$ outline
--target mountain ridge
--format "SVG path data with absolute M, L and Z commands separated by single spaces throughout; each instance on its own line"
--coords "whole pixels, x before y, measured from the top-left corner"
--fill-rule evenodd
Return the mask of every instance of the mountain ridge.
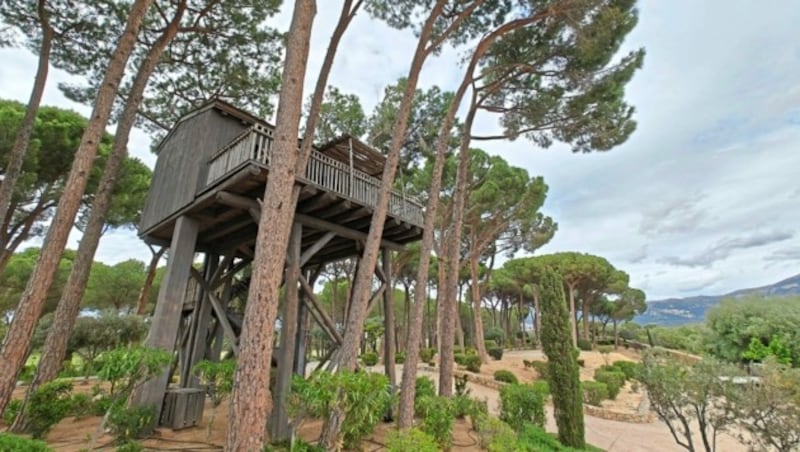
M 800 273 L 772 284 L 751 288 L 740 289 L 721 295 L 702 295 L 679 298 L 678 297 L 649 301 L 647 311 L 633 320 L 642 325 L 653 324 L 667 326 L 674 326 L 702 322 L 708 310 L 724 299 L 732 298 L 736 299 L 754 295 L 773 296 L 781 296 L 800 295 Z

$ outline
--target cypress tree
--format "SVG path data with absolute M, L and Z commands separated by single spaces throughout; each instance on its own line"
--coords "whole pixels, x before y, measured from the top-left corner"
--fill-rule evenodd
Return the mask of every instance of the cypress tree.
M 558 429 L 558 440 L 566 446 L 582 450 L 585 446 L 584 423 L 581 390 L 579 380 L 579 367 L 577 361 L 578 351 L 572 345 L 569 315 L 566 309 L 562 278 L 551 269 L 544 269 L 541 281 L 541 304 L 543 325 L 541 334 L 542 348 L 549 361 L 549 383 L 553 399 L 554 415 Z

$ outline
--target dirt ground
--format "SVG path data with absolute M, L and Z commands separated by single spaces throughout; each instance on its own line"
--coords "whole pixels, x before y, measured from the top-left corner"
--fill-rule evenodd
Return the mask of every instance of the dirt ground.
M 659 421 L 641 424 L 620 422 L 597 418 L 586 415 L 585 420 L 587 442 L 611 452 L 683 451 L 673 440 L 666 425 Z M 201 427 L 174 431 L 167 429 L 159 429 L 153 437 L 141 442 L 150 450 L 162 450 L 207 451 L 222 450 L 227 424 L 228 404 L 224 402 L 214 410 L 208 402 Z M 57 425 L 47 436 L 47 442 L 55 451 L 74 452 L 82 450 L 114 450 L 111 437 L 99 431 L 100 417 L 89 417 L 80 420 L 66 419 Z M 507 351 L 502 361 L 493 361 L 483 366 L 481 374 L 491 379 L 495 370 L 506 369 L 514 372 L 522 382 L 529 382 L 538 378 L 537 371 L 524 368 L 523 360 L 545 360 L 540 350 L 527 351 Z M 581 380 L 591 379 L 596 368 L 608 361 L 635 360 L 636 356 L 631 352 L 622 351 L 605 357 L 596 352 L 582 352 L 580 357 L 586 364 L 581 370 Z M 456 421 L 452 451 L 479 451 L 478 436 L 471 428 L 471 423 L 463 421 Z M 603 407 L 617 411 L 636 412 L 643 395 L 641 391 L 633 392 L 628 384 L 615 401 L 605 401 Z M 497 390 L 471 382 L 468 386 L 473 397 L 487 401 L 491 412 L 497 415 L 499 408 L 499 395 Z M 384 440 L 392 424 L 381 424 L 371 439 L 363 443 L 362 450 L 371 452 L 385 449 Z M 746 451 L 745 447 L 730 435 L 722 434 L 717 439 L 718 450 L 729 452 Z M 300 427 L 297 435 L 312 442 L 318 438 L 321 428 L 321 422 L 309 422 Z M 552 406 L 547 406 L 547 431 L 557 431 L 553 418 Z M 76 391 L 89 392 L 93 382 L 77 381 L 75 387 Z M 436 375 L 432 372 L 420 370 L 419 374 L 435 379 Z M 20 386 L 15 393 L 15 398 L 21 398 L 25 388 Z M 0 431 L 5 429 L 0 420 Z M 213 416 L 213 425 L 208 426 Z M 398 376 L 402 373 L 398 365 Z

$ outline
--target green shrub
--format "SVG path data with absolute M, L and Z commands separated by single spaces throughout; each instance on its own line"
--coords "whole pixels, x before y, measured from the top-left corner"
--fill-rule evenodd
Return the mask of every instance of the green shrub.
M 499 327 L 493 327 L 489 329 L 484 333 L 484 340 L 493 340 L 496 344 L 500 345 L 504 344 L 505 337 L 505 333 L 503 329 Z
M 484 342 L 484 346 L 488 351 L 488 349 L 498 347 L 498 343 L 494 340 L 485 340 Z
M 233 380 L 237 361 L 231 360 L 214 361 L 204 360 L 197 363 L 193 369 L 193 373 L 198 377 L 201 383 L 206 386 L 206 390 L 210 397 L 214 407 L 218 406 L 226 396 L 232 392 L 233 386 Z
M 419 353 L 420 355 L 420 360 L 424 362 L 431 362 L 434 357 L 436 353 L 436 349 L 434 348 L 422 348 Z
M 119 401 L 110 409 L 107 421 L 107 425 L 119 444 L 123 445 L 131 443 L 135 439 L 142 438 L 152 433 L 155 423 L 156 410 L 154 406 L 137 406 L 127 407 L 123 401 Z
M 537 360 L 530 362 L 530 367 L 536 370 L 540 378 L 549 379 L 548 371 L 549 373 L 549 363 L 546 361 L 540 361 Z
M 467 355 L 464 353 L 455 353 L 454 356 L 454 362 L 459 365 L 466 365 Z
M 508 383 L 517 384 L 518 380 L 516 376 L 511 372 L 507 370 L 501 370 L 503 369 L 495 371 L 494 376 L 494 380 L 496 381 Z
M 549 383 L 545 380 L 535 380 L 531 385 L 535 391 L 541 395 L 543 399 L 547 399 L 550 394 Z
M 404 452 L 408 451 L 421 452 L 437 452 L 439 448 L 434 438 L 430 435 L 422 431 L 412 427 L 411 429 L 402 431 L 393 431 L 388 435 L 386 447 L 388 452 Z
M 90 395 L 81 393 L 72 394 L 70 408 L 68 415 L 74 416 L 74 417 L 79 419 L 90 416 L 94 414 L 94 403 Z
M 610 354 L 614 349 L 614 347 L 609 345 L 599 345 L 598 348 L 598 352 L 604 355 Z
M 420 417 L 420 400 L 421 400 L 427 397 L 436 397 L 436 387 L 431 379 L 427 377 L 418 377 L 414 385 L 414 414 Z
M 585 339 L 579 338 L 577 341 L 577 345 L 580 350 L 585 351 L 591 351 L 592 349 L 592 345 L 591 341 Z
M 29 452 L 49 452 L 53 449 L 48 448 L 45 442 L 25 438 L 8 433 L 0 433 L 0 451 Z
M 295 418 L 305 416 L 321 419 L 328 419 L 334 410 L 344 412 L 344 421 L 341 426 L 342 438 L 345 448 L 352 448 L 357 446 L 363 438 L 372 433 L 387 411 L 393 400 L 388 389 L 389 385 L 386 377 L 380 374 L 368 372 L 316 372 L 308 380 L 297 376 L 292 381 L 292 392 L 289 405 L 289 412 Z
M 426 397 L 420 400 L 420 408 L 422 420 L 421 430 L 433 437 L 437 444 L 443 449 L 448 449 L 452 441 L 452 431 L 455 418 L 455 412 L 453 404 L 449 398 L 436 396 L 434 397 Z
M 523 358 L 523 364 L 526 369 L 534 367 L 533 366 L 533 362 L 528 360 L 524 360 Z
M 608 390 L 608 395 L 610 399 L 615 400 L 625 382 L 625 374 L 617 371 L 603 371 L 598 369 L 595 373 L 594 378 L 597 382 L 605 383 Z
M 577 362 L 580 367 L 585 367 L 585 360 L 583 359 L 577 359 Z
M 494 359 L 497 360 L 501 360 L 503 356 L 504 350 L 502 347 L 495 347 L 487 349 L 487 353 Z
M 145 449 L 142 445 L 135 441 L 129 441 L 124 443 L 117 447 L 115 452 L 141 452 L 145 450 Z
M 525 423 L 532 423 L 539 426 L 544 426 L 545 420 L 544 401 L 544 397 L 539 393 L 530 385 L 510 384 L 500 389 L 500 419 L 512 427 L 515 431 L 519 431 Z
M 482 362 L 480 356 L 476 355 L 469 354 L 465 356 L 464 365 L 468 371 L 475 373 L 479 373 L 482 365 Z
M 565 451 L 574 449 L 567 448 L 560 444 L 557 438 L 543 430 L 542 428 L 531 424 L 526 424 L 519 433 L 517 450 L 532 451 Z
M 378 356 L 376 353 L 372 352 L 362 354 L 360 359 L 365 366 L 375 366 L 378 362 Z
M 396 352 L 395 355 L 395 363 L 398 364 L 403 364 L 405 361 L 406 356 L 405 353 L 401 352 Z
M 25 415 L 28 422 L 28 432 L 36 439 L 43 438 L 51 428 L 69 414 L 71 407 L 71 391 L 73 387 L 72 382 L 61 380 L 55 380 L 42 385 L 33 392 L 30 396 L 25 410 Z
M 160 373 L 172 362 L 173 357 L 172 353 L 162 349 L 139 346 L 133 346 L 114 349 L 103 354 L 99 360 L 101 365 L 96 375 L 101 379 L 111 383 L 110 393 L 121 398 L 126 398 L 135 386 L 150 377 Z
M 630 361 L 615 361 L 612 366 L 613 369 L 623 373 L 625 376 L 626 380 L 636 379 L 639 373 L 641 368 L 641 364 L 636 362 Z
M 596 381 L 585 381 L 581 383 L 583 395 L 583 402 L 596 406 L 601 406 L 603 400 L 609 399 L 609 394 L 607 385 L 605 383 Z
M 475 399 L 465 395 L 456 395 L 453 399 L 454 417 L 461 419 L 469 415 L 473 420 L 480 415 L 488 415 L 488 406 L 486 402 Z
M 486 415 L 479 417 L 475 422 L 475 430 L 478 432 L 481 446 L 491 452 L 517 452 L 516 446 L 517 438 L 513 429 L 506 423 L 495 417 Z
M 3 414 L 3 418 L 4 422 L 8 425 L 12 425 L 16 419 L 22 407 L 23 400 L 15 399 L 10 401 L 7 405 L 5 412 Z

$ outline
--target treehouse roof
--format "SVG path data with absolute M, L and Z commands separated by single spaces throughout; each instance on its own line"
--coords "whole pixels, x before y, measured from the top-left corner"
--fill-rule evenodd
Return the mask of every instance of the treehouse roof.
M 317 148 L 319 152 L 332 158 L 349 165 L 352 152 L 352 157 L 353 167 L 371 176 L 379 178 L 382 176 L 383 170 L 386 160 L 385 156 L 375 149 L 357 138 L 347 134 L 345 134 Z

